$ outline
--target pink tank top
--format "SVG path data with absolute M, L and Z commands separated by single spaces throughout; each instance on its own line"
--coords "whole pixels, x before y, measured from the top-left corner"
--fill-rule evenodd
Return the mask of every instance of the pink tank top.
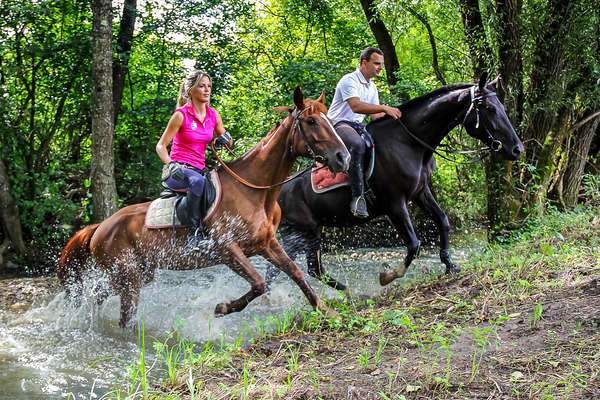
M 179 131 L 174 136 L 170 152 L 170 156 L 172 160 L 182 163 L 186 163 L 200 169 L 205 168 L 205 155 L 208 143 L 212 140 L 215 126 L 216 126 L 216 111 L 209 106 L 206 106 L 206 115 L 203 123 L 200 121 L 194 110 L 191 102 L 184 106 L 175 110 L 174 112 L 181 112 L 184 119 Z

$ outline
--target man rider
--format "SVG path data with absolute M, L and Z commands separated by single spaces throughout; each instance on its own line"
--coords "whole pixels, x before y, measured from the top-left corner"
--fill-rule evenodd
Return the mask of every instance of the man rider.
M 367 47 L 360 53 L 360 66 L 355 71 L 343 76 L 338 83 L 335 90 L 335 94 L 327 115 L 334 123 L 336 130 L 345 143 L 352 157 L 349 170 L 352 198 L 350 205 L 351 211 L 354 216 L 361 218 L 367 218 L 369 214 L 364 196 L 364 185 L 363 162 L 366 145 L 360 133 L 364 130 L 363 121 L 367 114 L 373 119 L 382 117 L 386 114 L 396 119 L 401 118 L 401 112 L 398 108 L 379 104 L 379 98 L 377 88 L 371 79 L 380 74 L 384 61 L 384 56 L 382 51 L 374 47 Z

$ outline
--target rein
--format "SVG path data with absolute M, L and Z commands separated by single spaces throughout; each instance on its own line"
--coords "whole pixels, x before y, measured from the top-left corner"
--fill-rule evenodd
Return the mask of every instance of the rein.
M 239 182 L 249 187 L 256 189 L 270 189 L 282 185 L 299 177 L 311 168 L 311 166 L 301 171 L 281 182 L 265 186 L 252 184 L 237 174 L 220 158 L 214 146 L 215 140 L 211 141 L 211 148 L 218 161 L 224 168 L 231 175 Z M 307 108 L 298 113 L 295 109 L 293 113 L 294 120 L 294 124 L 292 132 L 292 138 L 290 146 L 290 153 L 293 153 L 294 137 L 296 129 L 299 131 L 307 150 L 313 161 L 313 167 L 320 157 L 315 154 L 308 141 L 303 131 L 299 122 L 299 117 Z M 233 155 L 237 157 L 227 144 L 225 145 L 226 149 Z M 327 167 L 324 165 L 316 169 L 318 170 Z
M 485 148 L 481 148 L 473 150 L 468 150 L 462 151 L 441 149 L 439 150 L 447 154 L 462 154 L 460 155 L 475 153 L 487 152 L 477 159 L 459 163 L 466 164 L 477 163 L 489 155 L 489 151 L 500 151 L 503 145 L 493 137 L 486 125 L 485 130 L 492 144 L 493 145 Z M 475 85 L 470 88 L 471 103 L 461 124 L 464 128 L 464 124 L 469 114 L 475 109 L 477 116 L 476 128 L 478 128 L 480 119 L 479 114 L 479 106 L 482 100 L 487 97 L 496 96 L 496 92 L 490 92 L 482 95 L 474 96 Z M 422 146 L 431 151 L 440 157 L 448 161 L 457 162 L 457 161 L 447 157 L 412 133 L 400 119 L 396 119 L 402 130 L 418 143 Z

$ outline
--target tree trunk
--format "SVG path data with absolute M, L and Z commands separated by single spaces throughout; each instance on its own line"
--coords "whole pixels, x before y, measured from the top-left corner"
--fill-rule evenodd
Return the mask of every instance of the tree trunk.
M 384 52 L 384 59 L 387 81 L 390 86 L 396 85 L 399 81 L 395 74 L 399 69 L 399 63 L 394 44 L 388 30 L 383 22 L 376 14 L 374 0 L 360 0 L 364 12 L 372 32 L 377 42 L 379 47 Z M 400 93 L 403 97 L 406 94 Z
M 93 83 L 92 108 L 92 135 L 91 158 L 91 186 L 93 210 L 93 221 L 100 221 L 106 218 L 116 211 L 117 205 L 116 185 L 114 175 L 113 128 L 112 64 L 112 6 L 110 0 L 93 0 L 93 26 L 92 30 L 93 44 L 92 79 Z
M 592 139 L 600 123 L 600 117 L 596 117 L 576 129 L 575 133 L 570 138 L 571 145 L 568 148 L 568 159 L 565 171 L 562 177 L 561 204 L 565 210 L 576 206 L 578 198 L 579 190 L 584 172 L 589 150 L 591 145 Z
M 498 44 L 499 74 L 501 78 L 497 85 L 497 94 L 499 99 L 505 106 L 506 111 L 514 127 L 518 130 L 522 116 L 523 89 L 522 82 L 523 69 L 521 55 L 521 44 L 519 30 L 520 22 L 521 2 L 517 0 L 496 0 L 496 8 L 499 20 L 498 25 Z M 498 157 L 492 156 L 486 162 L 486 174 L 488 209 L 487 214 L 490 225 L 488 232 L 488 239 L 493 241 L 500 235 L 505 228 L 513 229 L 515 220 L 519 213 L 521 204 L 521 197 L 516 188 L 517 177 L 513 175 L 519 172 L 514 169 L 512 164 Z M 481 22 L 481 16 L 478 12 L 471 20 Z M 482 28 L 472 28 L 474 35 L 479 33 Z M 473 0 L 468 0 L 469 4 Z
M 521 42 L 519 27 L 521 26 L 520 17 L 522 6 L 522 0 L 496 0 L 496 9 L 499 19 L 499 30 L 498 51 L 500 83 L 497 88 L 498 97 L 503 104 L 508 113 L 514 127 L 518 128 L 521 124 L 523 111 L 523 68 Z
M 550 0 L 548 4 L 547 17 L 547 30 L 538 41 L 533 59 L 535 60 L 532 70 L 527 101 L 529 105 L 530 117 L 523 133 L 526 167 L 522 172 L 524 188 L 527 192 L 527 202 L 522 215 L 524 219 L 530 213 L 541 215 L 546 197 L 546 187 L 542 184 L 548 181 L 547 175 L 551 172 L 549 167 L 552 160 L 552 144 L 547 143 L 547 137 L 553 124 L 555 111 L 553 103 L 562 97 L 563 90 L 560 85 L 563 69 L 565 36 L 565 31 L 570 23 L 570 18 L 572 2 L 568 0 Z
M 128 62 L 131 56 L 131 52 L 134 28 L 136 16 L 136 10 L 137 0 L 125 0 L 120 25 L 119 33 L 117 38 L 116 57 L 113 62 L 113 112 L 114 114 L 113 123 L 116 128 L 122 101 L 125 79 L 128 72 Z
M 480 77 L 482 73 L 488 69 L 488 64 L 486 60 L 491 57 L 492 53 L 485 35 L 485 32 L 479 7 L 479 0 L 459 0 L 465 35 L 470 52 L 470 56 L 472 64 L 474 79 L 476 80 Z
M 25 252 L 25 245 L 23 240 L 19 212 L 18 208 L 10 190 L 10 184 L 8 174 L 3 160 L 0 157 L 0 221 L 10 240 L 14 248 L 20 256 Z

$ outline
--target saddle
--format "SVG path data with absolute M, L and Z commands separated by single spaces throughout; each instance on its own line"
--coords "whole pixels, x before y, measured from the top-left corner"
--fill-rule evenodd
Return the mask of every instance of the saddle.
M 187 207 L 186 191 L 176 191 L 166 187 L 163 182 L 164 190 L 161 192 L 160 197 L 152 202 L 147 212 L 145 220 L 145 227 L 149 229 L 160 229 L 171 228 L 181 226 L 189 226 L 190 222 Z M 204 222 L 208 221 L 213 215 L 221 201 L 222 189 L 221 183 L 218 174 L 214 169 L 206 174 L 206 180 L 201 203 L 201 210 Z

